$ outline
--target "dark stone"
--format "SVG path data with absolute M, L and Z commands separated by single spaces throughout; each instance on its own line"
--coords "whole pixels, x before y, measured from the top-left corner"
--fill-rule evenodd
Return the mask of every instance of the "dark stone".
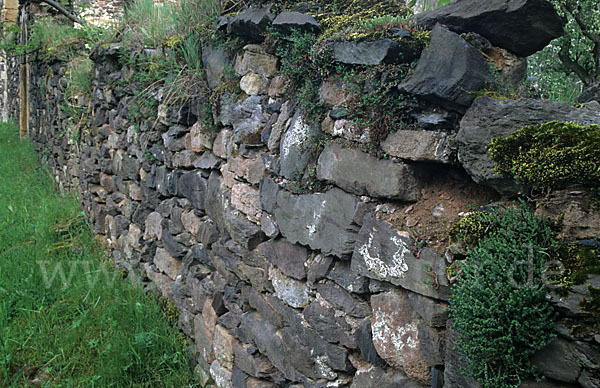
M 480 388 L 481 384 L 469 377 L 467 377 L 462 374 L 462 370 L 466 367 L 463 356 L 455 350 L 456 346 L 456 342 L 458 339 L 458 333 L 451 329 L 453 323 L 449 320 L 447 327 L 448 328 L 447 333 L 444 360 L 445 360 L 444 375 L 444 387 L 449 388 L 459 387 L 464 388 Z
M 358 343 L 358 346 L 363 357 L 371 364 L 375 366 L 384 366 L 385 363 L 378 354 L 373 344 L 372 334 L 371 327 L 371 321 L 368 319 L 363 322 L 363 323 L 356 331 L 355 335 Z
M 334 283 L 329 282 L 325 283 L 321 283 L 317 285 L 317 290 L 320 295 L 329 302 L 337 309 L 343 311 L 352 317 L 363 318 L 371 314 L 371 310 L 368 304 L 355 298 L 349 293 Z
M 196 237 L 198 242 L 202 243 L 204 246 L 209 247 L 218 240 L 219 236 L 218 230 L 215 224 L 211 222 L 202 222 L 200 226 L 198 233 Z
M 277 193 L 279 190 L 279 185 L 271 178 L 263 178 L 260 183 L 260 193 L 261 205 L 262 209 L 267 212 L 272 213 L 276 205 L 277 201 Z
M 439 22 L 457 33 L 476 32 L 489 40 L 493 45 L 504 48 L 509 51 L 522 57 L 526 57 L 545 47 L 553 39 L 562 35 L 565 21 L 557 15 L 551 3 L 544 0 L 491 0 L 487 1 L 469 0 L 455 2 L 435 10 L 422 13 L 417 15 L 417 23 L 432 29 Z
M 161 195 L 166 196 L 173 196 L 177 194 L 177 189 L 178 175 L 181 173 L 177 171 L 172 171 L 168 170 L 165 166 L 160 166 L 156 171 L 156 175 L 155 179 L 156 183 L 156 189 Z
M 351 267 L 354 272 L 373 279 L 385 281 L 423 295 L 438 299 L 447 300 L 450 294 L 450 287 L 444 271 L 446 266 L 445 259 L 428 248 L 421 249 L 418 260 L 411 250 L 411 244 L 408 233 L 404 234 L 397 230 L 392 228 L 390 224 L 384 221 L 377 221 L 373 215 L 367 215 L 364 219 L 352 257 Z
M 181 151 L 186 148 L 184 135 L 188 133 L 188 129 L 181 126 L 173 126 L 165 133 L 163 133 L 162 138 L 165 146 L 169 151 L 174 152 Z
M 414 310 L 423 318 L 426 323 L 432 327 L 445 327 L 448 319 L 448 304 L 440 301 L 429 298 L 413 292 L 408 293 L 409 300 Z
M 214 89 L 221 85 L 222 79 L 225 74 L 226 70 L 231 64 L 230 58 L 225 48 L 218 48 L 211 45 L 202 47 L 202 60 L 204 67 L 209 88 Z
M 120 151 L 115 154 L 112 165 L 114 173 L 124 179 L 136 180 L 138 176 L 140 165 L 139 161 L 134 157 L 132 157 Z
M 179 195 L 189 199 L 194 207 L 201 210 L 205 210 L 205 206 L 204 202 L 207 191 L 208 181 L 201 176 L 201 172 L 187 172 L 182 174 L 179 178 L 177 188 Z
M 416 59 L 418 55 L 418 51 L 413 44 L 403 44 L 390 39 L 384 39 L 370 42 L 354 42 L 352 41 L 335 43 L 333 47 L 335 60 L 346 64 L 361 65 L 378 65 L 382 63 L 409 63 Z
M 260 294 L 254 289 L 252 289 L 249 294 L 248 301 L 251 307 L 259 312 L 262 317 L 268 321 L 274 326 L 278 328 L 282 328 L 284 323 L 283 316 Z
M 205 209 L 206 213 L 217 226 L 219 231 L 226 234 L 227 230 L 225 224 L 224 214 L 226 207 L 227 199 L 221 189 L 222 183 L 222 178 L 218 172 L 212 172 L 208 180 L 207 193 L 205 199 Z
M 310 326 L 314 329 L 327 341 L 334 344 L 338 343 L 343 346 L 350 348 L 356 348 L 357 346 L 356 339 L 349 334 L 351 329 L 348 323 L 341 317 L 336 317 L 334 310 L 328 309 L 317 302 L 314 302 L 304 309 L 303 315 Z
M 420 323 L 418 326 L 418 333 L 419 349 L 424 360 L 429 367 L 443 366 L 444 362 L 444 351 L 445 339 L 443 334 L 435 329 L 424 323 Z
M 329 117 L 335 120 L 341 119 L 349 116 L 350 112 L 349 114 L 349 110 L 343 107 L 334 107 L 329 113 Z
M 319 25 L 315 18 L 309 15 L 298 12 L 281 12 L 275 19 L 273 22 L 273 27 L 279 31 L 289 35 L 294 29 L 302 32 L 311 32 L 315 33 L 319 31 Z
M 264 116 L 260 97 L 256 96 L 251 96 L 239 102 L 234 106 L 233 111 L 232 123 L 233 129 L 233 139 L 236 144 L 258 145 L 262 145 L 261 132 L 267 122 L 267 118 Z
M 357 274 L 351 270 L 349 261 L 337 261 L 332 269 L 327 276 L 327 278 L 333 281 L 349 292 L 361 294 L 369 291 L 369 279 L 362 276 L 357 276 Z
M 318 178 L 335 184 L 346 191 L 359 195 L 366 195 L 396 199 L 407 201 L 415 201 L 419 199 L 420 193 L 419 182 L 407 165 L 389 160 L 378 159 L 354 148 L 345 148 L 337 143 L 330 143 L 325 148 L 318 159 L 317 172 Z
M 302 280 L 306 278 L 306 269 L 304 265 L 308 257 L 308 252 L 306 248 L 296 244 L 292 244 L 282 239 L 277 240 L 271 240 L 263 243 L 258 246 L 258 252 L 266 258 L 286 275 L 299 280 Z
M 320 280 L 325 278 L 330 269 L 334 259 L 332 256 L 317 255 L 312 262 L 309 267 L 307 273 L 307 278 L 308 282 L 313 284 Z
M 454 110 L 463 111 L 471 104 L 475 97 L 474 92 L 479 91 L 490 78 L 491 74 L 489 66 L 480 52 L 457 34 L 440 25 L 436 25 L 431 32 L 431 43 L 423 52 L 415 70 L 399 87 L 400 91 L 414 94 L 432 102 Z
M 268 172 L 275 175 L 279 175 L 280 169 L 280 161 L 278 157 L 276 156 L 271 155 L 263 153 L 262 155 L 261 153 L 261 158 Z
M 224 214 L 224 220 L 226 228 L 229 234 L 234 241 L 247 249 L 252 250 L 259 244 L 266 239 L 266 237 L 258 225 L 236 216 L 229 211 Z
M 431 388 L 443 388 L 444 386 L 444 372 L 443 368 L 438 367 L 434 367 L 431 371 L 432 379 Z
M 313 249 L 319 249 L 325 254 L 330 254 L 340 257 L 351 252 L 354 246 L 357 227 L 352 225 L 352 219 L 357 199 L 339 189 L 334 188 L 325 193 L 294 195 L 281 190 L 277 195 L 277 207 L 274 212 L 278 225 L 283 236 L 292 243 L 299 243 L 309 246 Z
M 170 122 L 186 126 L 190 126 L 194 124 L 197 120 L 196 115 L 192 111 L 192 109 L 190 101 L 188 101 L 182 105 L 178 106 L 174 106 L 170 107 L 167 113 L 167 118 Z
M 575 383 L 579 376 L 581 371 L 582 357 L 575 346 L 571 343 L 561 338 L 557 338 L 547 346 L 534 355 L 531 361 L 537 370 L 545 376 L 562 382 Z
M 584 88 L 582 92 L 578 98 L 577 97 L 577 102 L 582 103 L 587 103 L 593 101 L 600 103 L 600 81 L 596 82 L 589 86 Z
M 522 99 L 518 100 L 505 100 L 482 97 L 476 100 L 463 117 L 456 139 L 459 161 L 475 182 L 491 187 L 503 194 L 514 194 L 522 190 L 512 179 L 500 177 L 494 170 L 494 165 L 486 148 L 493 138 L 508 136 L 517 130 L 525 126 L 536 125 L 552 121 L 573 122 L 581 125 L 600 124 L 600 112 L 586 109 L 579 109 L 568 103 L 545 100 Z
M 238 368 L 247 374 L 256 378 L 261 378 L 266 377 L 275 372 L 275 369 L 266 357 L 257 352 L 256 348 L 250 345 L 236 344 L 234 347 L 235 363 L 237 368 Z
M 365 370 L 358 370 L 353 378 L 351 388 L 423 388 L 423 386 L 412 380 L 402 373 L 391 369 L 387 371 L 377 366 L 375 366 Z
M 187 252 L 186 247 L 176 241 L 173 237 L 167 230 L 163 230 L 161 240 L 165 249 L 169 252 L 169 254 L 175 258 L 182 258 Z
M 306 146 L 312 135 L 317 133 L 317 128 L 308 124 L 305 119 L 298 110 L 293 117 L 287 131 L 282 135 L 280 145 L 280 174 L 288 179 L 295 179 L 297 176 L 301 176 L 311 156 L 311 147 Z
M 195 168 L 206 169 L 216 169 L 220 163 L 220 159 L 215 156 L 212 152 L 206 150 L 198 159 L 194 160 L 193 165 Z
M 248 376 L 243 372 L 236 366 L 234 366 L 232 370 L 231 381 L 232 387 L 235 388 L 246 388 L 246 380 Z
M 236 15 L 229 20 L 229 32 L 254 42 L 261 42 L 263 39 L 267 28 L 272 24 L 273 18 L 269 8 L 256 8 L 250 7 L 250 8 Z

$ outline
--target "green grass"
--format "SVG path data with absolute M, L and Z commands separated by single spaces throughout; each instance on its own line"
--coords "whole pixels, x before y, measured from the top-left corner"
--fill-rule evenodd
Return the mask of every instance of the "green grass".
M 196 387 L 185 349 L 185 338 L 166 317 L 162 306 L 158 301 L 145 295 L 139 285 L 123 280 L 110 264 L 106 250 L 94 236 L 75 198 L 58 194 L 46 169 L 39 165 L 33 148 L 29 142 L 18 140 L 15 125 L 0 123 L 0 387 L 26 387 L 38 378 L 44 387 Z M 57 266 L 62 266 L 67 281 L 63 283 L 59 274 L 50 282 Z

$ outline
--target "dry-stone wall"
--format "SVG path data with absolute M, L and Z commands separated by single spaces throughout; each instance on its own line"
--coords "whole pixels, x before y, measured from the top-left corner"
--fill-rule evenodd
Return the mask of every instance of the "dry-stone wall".
M 446 310 L 451 289 L 446 270 L 452 261 L 444 229 L 473 203 L 484 205 L 501 197 L 489 187 L 511 194 L 519 188 L 495 175 L 485 147 L 494 135 L 510 133 L 526 124 L 558 119 L 600 124 L 600 105 L 594 102 L 578 107 L 547 101 L 480 98 L 473 103 L 473 94 L 489 77 L 489 64 L 480 51 L 454 31 L 480 33 L 479 42 L 486 41 L 488 52 L 500 52 L 516 66 L 505 69 L 508 77 L 519 77 L 524 56 L 544 46 L 562 24 L 554 14 L 540 16 L 526 8 L 541 1 L 484 1 L 465 17 L 458 8 L 449 15 L 434 13 L 422 17 L 433 29 L 430 42 L 413 74 L 399 87 L 425 101 L 415 118 L 417 126 L 392 133 L 382 144 L 388 157 L 381 159 L 363 152 L 352 123 L 334 114 L 350 93 L 330 80 L 320 86 L 321 102 L 332 108 L 322 127 L 332 135 L 316 160 L 316 178 L 324 184 L 319 192 L 295 191 L 293 181 L 310 163 L 311 137 L 317 130 L 287 90 L 278 69 L 279 59 L 251 43 L 233 56 L 226 49 L 202 48 L 209 87 L 218 89 L 225 66 L 232 65 L 240 78 L 243 97 L 223 93 L 213 113 L 217 131 L 199 121 L 205 101 L 193 100 L 182 106 L 159 106 L 159 118 L 136 118 L 136 86 L 126 84 L 131 71 L 119 61 L 119 45 L 101 47 L 94 56 L 96 69 L 90 128 L 76 134 L 60 107 L 65 87 L 63 63 L 34 63 L 31 91 L 31 136 L 41 156 L 52 168 L 60 187 L 80 192 L 81 203 L 96 231 L 109 241 L 115 262 L 179 308 L 179 328 L 191 339 L 191 355 L 199 370 L 212 377 L 218 387 L 350 387 L 354 388 L 429 387 L 463 388 L 479 386 L 460 374 L 460 356 L 454 351 L 455 336 Z M 578 303 L 586 292 L 584 285 L 566 298 L 554 298 L 561 311 L 556 342 L 536 356 L 536 365 L 548 380 L 524 384 L 528 387 L 600 387 L 598 358 L 599 336 L 574 337 L 562 322 L 583 315 Z M 564 223 L 574 239 L 588 240 L 598 236 L 600 222 L 580 193 L 565 191 L 544 200 L 539 212 L 552 215 L 566 212 Z M 267 11 L 251 10 L 223 22 L 232 32 L 257 40 L 274 18 Z M 337 49 L 337 60 L 354 63 L 387 56 L 389 42 L 376 42 L 369 46 L 348 44 Z M 527 32 L 507 27 L 509 21 L 526 17 Z M 414 230 L 435 235 L 435 227 L 442 231 L 422 245 Z M 439 16 L 449 27 L 434 23 Z M 599 287 L 600 277 L 588 280 Z

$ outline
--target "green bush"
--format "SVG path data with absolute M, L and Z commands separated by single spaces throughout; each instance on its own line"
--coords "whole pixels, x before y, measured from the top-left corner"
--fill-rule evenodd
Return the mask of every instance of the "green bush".
M 571 185 L 581 185 L 591 187 L 600 187 L 600 171 L 598 160 L 600 153 L 600 127 L 596 125 L 583 126 L 568 122 L 558 122 L 554 121 L 544 124 L 524 127 L 505 138 L 500 137 L 494 138 L 488 147 L 495 169 L 500 175 L 513 178 L 519 183 L 537 188 L 547 189 L 552 188 L 562 188 Z
M 530 359 L 533 354 L 544 347 L 553 339 L 555 312 L 545 298 L 547 290 L 543 281 L 548 253 L 556 250 L 558 246 L 556 235 L 548 221 L 535 216 L 524 203 L 514 208 L 503 208 L 486 216 L 496 227 L 479 242 L 476 247 L 470 250 L 462 266 L 458 281 L 453 287 L 450 310 L 455 322 L 453 327 L 458 333 L 457 350 L 464 355 L 467 363 L 464 373 L 480 382 L 484 388 L 501 388 L 518 387 L 522 379 L 534 372 Z

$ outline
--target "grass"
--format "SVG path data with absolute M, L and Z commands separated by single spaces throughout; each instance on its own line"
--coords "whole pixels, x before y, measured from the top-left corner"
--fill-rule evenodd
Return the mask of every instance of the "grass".
M 185 338 L 167 318 L 160 303 L 145 295 L 138 284 L 122 280 L 122 276 L 109 264 L 106 250 L 93 234 L 75 198 L 58 194 L 46 169 L 39 165 L 31 143 L 18 140 L 16 127 L 11 124 L 0 124 L 0 252 L 0 386 L 5 387 L 48 386 L 58 387 L 197 387 L 185 350 Z M 64 272 L 64 280 L 59 271 L 60 267 Z

